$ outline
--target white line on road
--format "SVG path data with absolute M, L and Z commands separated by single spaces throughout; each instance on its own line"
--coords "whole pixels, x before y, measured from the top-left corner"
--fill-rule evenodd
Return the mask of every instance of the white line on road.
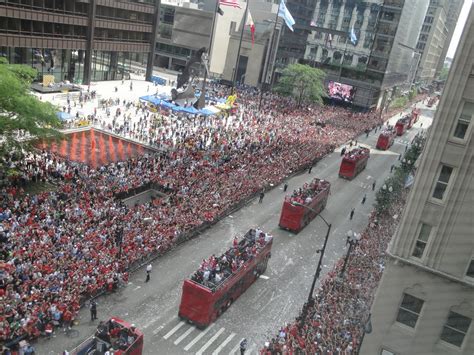
M 235 354 L 240 347 L 240 343 L 246 338 L 242 338 L 234 347 L 230 352 L 229 355 L 231 355 Z
M 248 352 L 249 355 L 250 353 L 250 355 L 256 351 L 257 346 L 255 343 L 253 346 L 252 345 L 248 351 L 247 351 L 244 352 L 246 353 Z
M 213 355 L 218 355 L 221 350 L 229 343 L 236 334 L 235 333 L 231 333 L 219 346 L 212 354 Z
M 152 319 L 148 321 L 140 327 L 142 328 L 140 329 L 145 329 L 147 328 L 159 320 L 158 318 L 156 319 Z
M 195 354 L 197 355 L 202 355 L 205 350 L 219 337 L 222 332 L 224 332 L 225 328 L 222 328 L 217 332 L 209 339 L 207 343 L 203 345 L 200 350 Z
M 215 323 L 214 323 L 205 330 L 196 336 L 184 349 L 186 351 L 187 351 L 196 343 L 206 334 L 214 327 Z
M 164 328 L 164 325 L 159 326 L 157 329 L 156 329 L 153 331 L 153 335 L 155 335 L 159 333 L 160 330 Z
M 259 277 L 265 280 L 268 280 L 270 278 L 268 276 L 264 275 L 260 275 Z
M 135 291 L 141 288 L 141 286 L 137 286 L 132 290 Z
M 186 323 L 183 321 L 182 321 L 179 323 L 172 329 L 163 337 L 165 340 L 169 338 L 172 335 Z
M 193 331 L 196 329 L 193 325 L 192 327 L 191 327 L 175 341 L 174 344 L 177 345 Z

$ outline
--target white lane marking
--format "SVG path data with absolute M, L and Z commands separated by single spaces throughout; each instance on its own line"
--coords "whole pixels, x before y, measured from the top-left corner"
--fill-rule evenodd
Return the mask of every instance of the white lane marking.
M 186 351 L 187 351 L 196 343 L 206 334 L 214 327 L 215 323 L 211 325 L 205 330 L 196 336 L 184 349 Z
M 182 321 L 179 323 L 165 335 L 163 337 L 165 340 L 169 338 L 172 335 L 186 323 L 183 321 Z
M 141 327 L 142 329 L 146 329 L 147 328 L 158 321 L 159 320 L 157 317 L 156 319 L 152 319 L 148 321 L 143 325 Z
M 248 355 L 249 353 L 250 355 L 256 351 L 257 346 L 255 343 L 253 346 L 252 345 L 248 351 Z M 247 353 L 247 351 L 244 352 Z
M 195 354 L 197 355 L 202 355 L 205 350 L 219 337 L 222 332 L 224 332 L 225 328 L 222 328 L 217 332 L 209 339 L 207 343 L 202 346 L 200 350 Z
M 153 335 L 155 335 L 159 333 L 164 327 L 164 325 L 162 325 L 160 326 L 153 331 Z
M 246 338 L 242 338 L 234 347 L 230 352 L 229 355 L 231 355 L 235 354 L 240 347 L 240 343 Z
M 196 329 L 194 326 L 192 326 L 175 341 L 174 344 L 177 345 L 193 331 Z
M 265 280 L 268 280 L 270 278 L 268 276 L 264 275 L 260 275 L 259 278 L 261 278 Z
M 164 326 L 168 324 L 177 318 L 178 317 L 174 316 L 171 318 L 166 322 L 162 323 L 162 325 L 157 328 L 153 331 L 153 335 L 156 335 L 160 330 L 164 328 Z M 148 324 L 147 327 L 152 324 L 156 322 L 159 319 L 156 319 Z
M 141 286 L 137 286 L 132 290 L 135 291 L 141 288 Z
M 236 334 L 235 333 L 231 333 L 219 346 L 212 354 L 213 355 L 218 355 L 221 350 L 229 343 Z

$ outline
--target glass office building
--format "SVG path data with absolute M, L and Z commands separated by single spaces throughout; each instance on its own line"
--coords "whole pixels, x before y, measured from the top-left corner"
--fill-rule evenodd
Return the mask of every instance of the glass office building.
M 56 81 L 67 80 L 78 83 L 101 80 L 119 80 L 128 77 L 131 71 L 144 71 L 150 49 L 154 47 L 153 32 L 154 28 L 155 0 L 131 0 L 123 1 L 99 0 L 5 0 L 0 2 L 0 55 L 7 58 L 11 63 L 31 65 L 39 71 L 39 80 L 44 74 L 54 75 Z

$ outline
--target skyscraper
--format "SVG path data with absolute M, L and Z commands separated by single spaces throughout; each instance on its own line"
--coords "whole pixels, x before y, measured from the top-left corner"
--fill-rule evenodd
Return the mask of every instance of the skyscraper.
M 128 0 L 118 1 L 96 0 L 0 0 L 0 55 L 6 57 L 11 63 L 26 64 L 38 69 L 39 75 L 53 75 L 57 82 L 66 80 L 88 84 L 91 80 L 118 80 L 128 77 L 129 72 L 143 69 L 146 63 L 152 65 L 152 61 L 148 61 L 151 51 L 155 47 L 156 21 L 156 0 Z
M 312 32 L 308 39 L 304 62 L 322 69 L 327 73 L 327 79 L 353 87 L 354 96 L 352 101 L 354 105 L 365 108 L 379 107 L 388 105 L 394 92 L 408 90 L 416 69 L 418 59 L 415 47 L 428 5 L 430 0 L 370 0 L 366 1 L 348 0 L 319 0 L 316 5 L 311 28 Z
M 462 2 L 458 0 L 451 1 L 447 0 L 430 0 L 430 4 L 426 14 L 416 48 L 420 52 L 421 57 L 416 76 L 416 81 L 420 82 L 424 84 L 429 84 L 438 76 L 442 66 L 438 69 L 440 61 L 443 64 L 452 36 L 459 13 L 460 6 Z
M 474 354 L 474 234 L 474 214 L 473 210 L 474 194 L 473 178 L 474 170 L 474 143 L 472 139 L 472 123 L 474 116 L 474 29 L 474 10 L 471 9 L 434 121 L 427 144 L 422 155 L 415 181 L 397 231 L 388 248 L 387 264 L 372 307 L 372 333 L 365 336 L 360 354 Z

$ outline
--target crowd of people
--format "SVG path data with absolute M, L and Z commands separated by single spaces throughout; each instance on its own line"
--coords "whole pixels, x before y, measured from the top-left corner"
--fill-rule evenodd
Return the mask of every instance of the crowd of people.
M 323 191 L 330 188 L 330 182 L 316 178 L 309 183 L 306 183 L 298 189 L 294 190 L 292 194 L 289 198 L 289 202 L 299 204 L 308 204 L 312 202 L 313 198 Z
M 3 158 L 2 164 L 20 173 L 8 176 L 9 184 L 0 189 L 0 261 L 0 341 L 5 342 L 21 337 L 33 338 L 60 324 L 71 314 L 73 319 L 83 301 L 103 290 L 110 290 L 127 281 L 129 266 L 153 254 L 164 252 L 174 245 L 181 236 L 208 222 L 217 220 L 238 203 L 271 185 L 276 185 L 292 173 L 310 165 L 353 137 L 380 124 L 379 116 L 373 113 L 354 113 L 339 107 L 297 106 L 293 100 L 266 93 L 259 112 L 259 98 L 253 90 L 239 92 L 238 110 L 225 116 L 203 118 L 191 117 L 171 117 L 166 111 L 150 114 L 135 105 L 116 105 L 120 110 L 119 118 L 129 114 L 136 119 L 142 118 L 141 125 L 127 125 L 135 135 L 146 129 L 145 139 L 164 149 L 160 153 L 144 155 L 94 169 L 44 151 L 24 154 L 18 153 Z M 168 198 L 152 203 L 128 207 L 114 196 L 151 182 L 165 186 L 171 191 Z M 50 181 L 56 189 L 33 195 L 25 194 L 24 187 L 32 181 Z M 154 124 L 157 115 L 161 124 Z
M 266 245 L 272 240 L 272 236 L 258 229 L 250 229 L 239 242 L 236 236 L 233 241 L 233 246 L 222 255 L 217 258 L 214 254 L 208 259 L 203 260 L 198 270 L 192 275 L 191 280 L 210 288 L 214 290 L 230 276 L 235 273 L 246 263 L 259 254 Z
M 312 302 L 304 304 L 301 314 L 291 323 L 281 328 L 278 335 L 266 343 L 261 355 L 316 354 L 314 355 L 335 354 L 347 355 L 358 354 L 362 336 L 368 324 L 370 310 L 378 284 L 382 276 L 385 262 L 385 251 L 397 225 L 392 216 L 399 214 L 406 199 L 405 194 L 392 208 L 389 212 L 379 215 L 374 212 L 370 216 L 368 225 L 362 234 L 360 240 L 349 257 L 347 268 L 342 276 L 343 259 L 341 258 L 332 271 L 328 273 L 317 290 Z

